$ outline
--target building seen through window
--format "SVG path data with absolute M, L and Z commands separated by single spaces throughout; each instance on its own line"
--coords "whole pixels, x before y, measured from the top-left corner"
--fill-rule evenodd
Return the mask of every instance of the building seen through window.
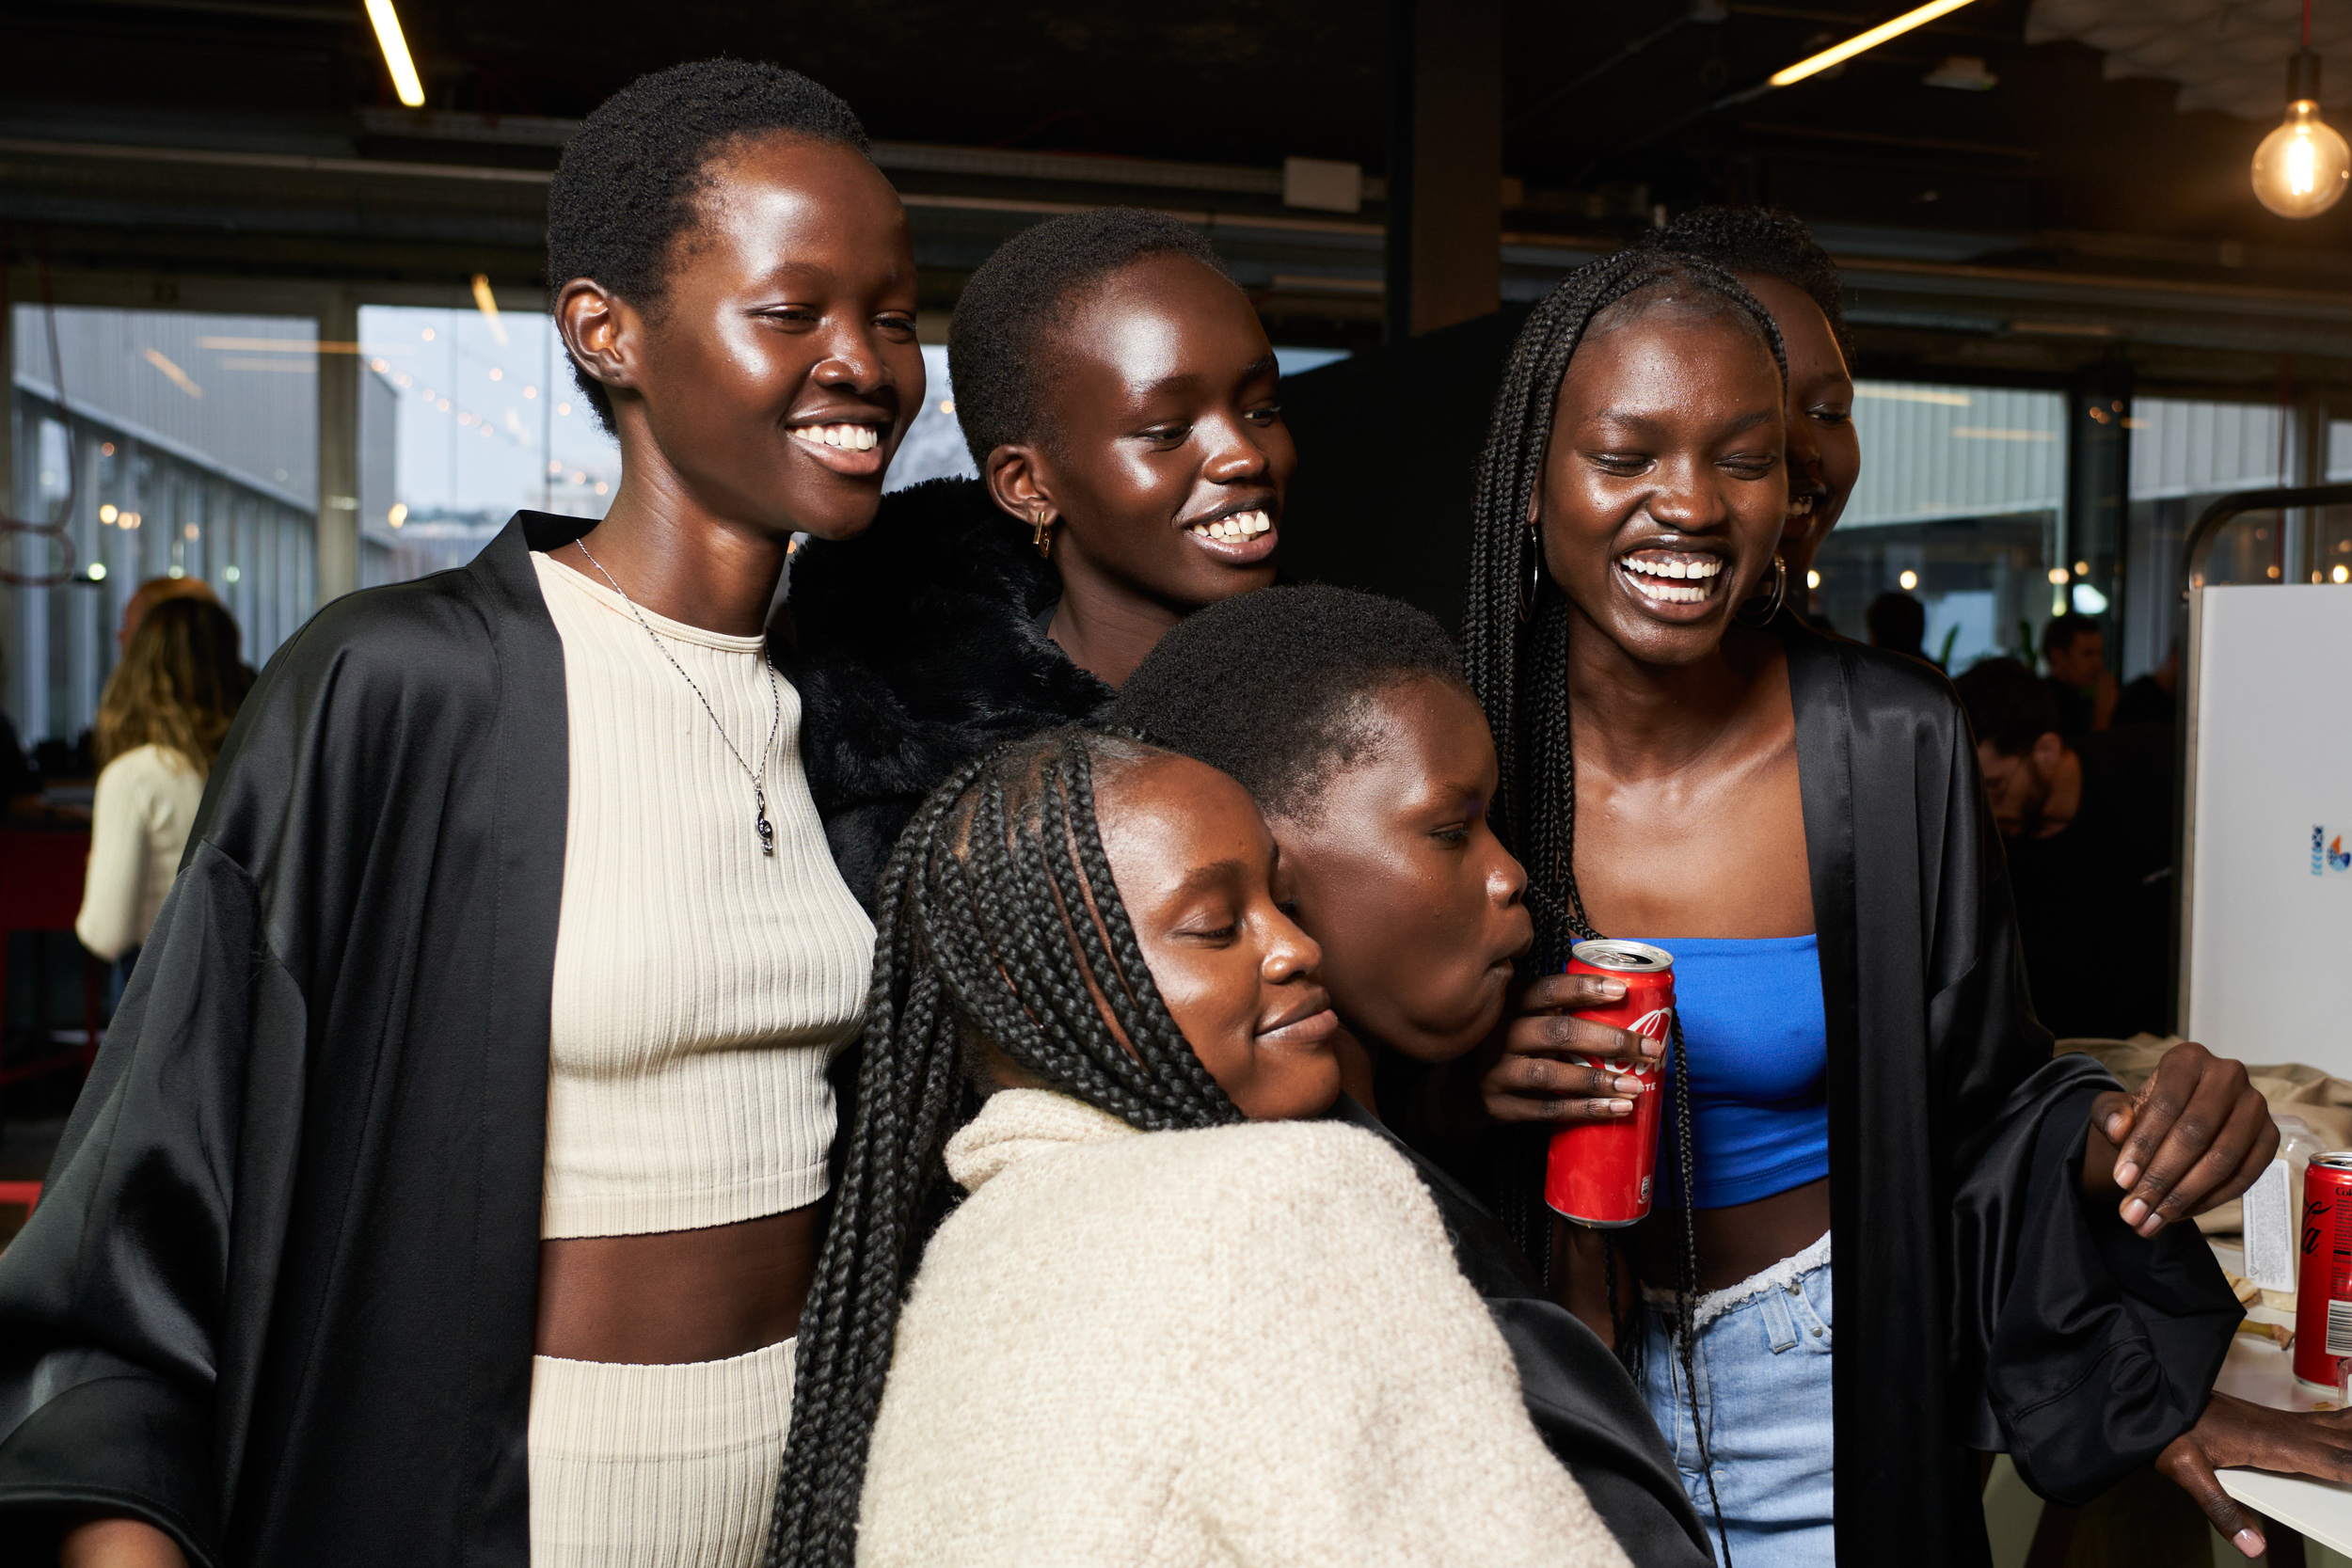
M 0 700 L 28 742 L 76 737 L 89 729 L 102 686 L 120 655 L 115 634 L 124 603 L 139 582 L 164 575 L 206 580 L 243 627 L 245 657 L 258 668 L 315 610 L 318 420 L 316 323 L 309 318 L 19 306 L 11 312 L 14 516 L 61 528 L 62 539 L 18 533 L 3 561 L 37 582 L 0 593 Z

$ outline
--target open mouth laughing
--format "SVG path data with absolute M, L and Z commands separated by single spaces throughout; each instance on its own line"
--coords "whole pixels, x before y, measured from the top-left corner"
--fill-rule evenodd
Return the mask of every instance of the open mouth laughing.
M 1620 555 L 1616 563 L 1619 574 L 1643 603 L 1653 607 L 1705 605 L 1720 594 L 1725 562 L 1711 552 L 1643 547 Z

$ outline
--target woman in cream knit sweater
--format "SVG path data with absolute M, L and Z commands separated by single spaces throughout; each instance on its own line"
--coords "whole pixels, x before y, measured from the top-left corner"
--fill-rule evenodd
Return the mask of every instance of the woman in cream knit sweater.
M 883 880 L 875 990 L 841 1198 L 803 1325 L 792 1428 L 770 1560 L 811 1564 L 1379 1563 L 1623 1564 L 1626 1560 L 1575 1482 L 1550 1457 L 1523 1410 L 1509 1352 L 1455 1265 L 1437 1210 L 1407 1163 L 1362 1129 L 1311 1121 L 1337 1099 L 1336 1021 L 1315 974 L 1321 954 L 1279 907 L 1272 842 L 1246 791 L 1207 766 L 1120 740 L 1066 730 L 1019 743 L 959 771 L 919 812 Z M 970 1195 L 922 1245 L 952 1181 Z

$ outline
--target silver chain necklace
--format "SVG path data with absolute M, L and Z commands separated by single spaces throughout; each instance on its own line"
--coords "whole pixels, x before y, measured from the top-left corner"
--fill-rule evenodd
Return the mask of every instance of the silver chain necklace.
M 753 783 L 755 803 L 755 828 L 763 856 L 774 857 L 773 830 L 767 815 L 763 773 L 773 752 L 781 718 L 780 689 L 773 667 L 762 652 L 761 662 L 767 674 L 771 693 L 771 724 L 759 769 L 755 769 L 733 742 L 699 686 L 683 668 L 634 602 L 592 554 L 581 538 L 573 543 L 623 600 L 644 631 L 697 697 L 723 743 Z

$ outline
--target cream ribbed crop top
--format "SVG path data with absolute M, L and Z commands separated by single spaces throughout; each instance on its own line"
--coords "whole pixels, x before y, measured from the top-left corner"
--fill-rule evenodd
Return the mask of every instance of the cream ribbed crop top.
M 532 559 L 564 647 L 570 749 L 567 831 L 555 963 L 542 1236 L 633 1234 L 709 1227 L 789 1211 L 823 1196 L 836 1109 L 823 1070 L 858 1027 L 869 976 L 874 928 L 835 870 L 798 758 L 798 693 L 779 677 L 782 721 L 765 775 L 775 857 L 760 855 L 752 784 L 695 696 L 615 593 L 541 554 Z M 646 619 L 705 695 L 737 748 L 756 766 L 772 720 L 762 639 L 717 635 L 646 612 Z

